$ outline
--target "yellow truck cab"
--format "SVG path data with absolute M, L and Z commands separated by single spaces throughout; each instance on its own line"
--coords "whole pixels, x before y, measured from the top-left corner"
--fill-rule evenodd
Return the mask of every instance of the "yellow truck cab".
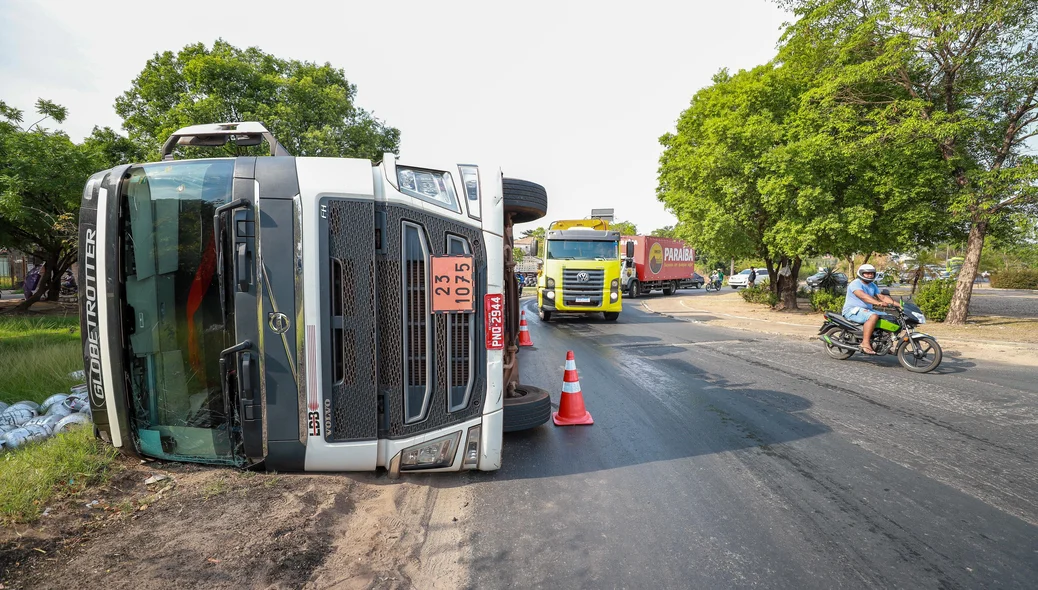
M 603 313 L 606 320 L 616 321 L 622 309 L 621 280 L 621 266 L 619 252 L 620 232 L 608 229 L 608 222 L 602 219 L 557 220 L 548 227 L 545 238 L 545 256 L 542 270 L 538 277 L 538 309 L 541 320 L 549 321 L 554 313 L 577 314 Z

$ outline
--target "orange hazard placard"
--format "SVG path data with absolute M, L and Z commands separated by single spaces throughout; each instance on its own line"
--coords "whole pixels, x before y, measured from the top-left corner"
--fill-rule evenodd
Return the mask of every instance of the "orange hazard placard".
M 432 312 L 437 313 L 460 312 L 474 312 L 474 281 L 473 256 L 433 256 L 432 261 Z

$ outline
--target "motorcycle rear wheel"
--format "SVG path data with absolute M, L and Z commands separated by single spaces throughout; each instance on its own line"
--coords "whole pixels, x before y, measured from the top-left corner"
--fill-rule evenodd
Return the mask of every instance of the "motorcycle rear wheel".
M 827 354 L 832 358 L 838 360 L 845 360 L 854 354 L 854 352 L 825 344 Z M 839 326 L 834 326 L 826 330 L 825 334 L 832 340 L 847 343 L 845 336 L 845 329 Z
M 931 337 L 924 337 L 916 340 L 920 355 L 916 356 L 910 343 L 903 342 L 897 351 L 898 360 L 903 367 L 911 372 L 922 373 L 930 372 L 939 366 L 943 357 L 942 349 L 935 339 Z

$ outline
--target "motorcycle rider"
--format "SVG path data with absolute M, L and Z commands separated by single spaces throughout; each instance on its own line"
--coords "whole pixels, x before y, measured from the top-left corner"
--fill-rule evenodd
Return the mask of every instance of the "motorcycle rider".
M 876 269 L 872 264 L 862 264 L 857 271 L 857 278 L 848 285 L 842 314 L 847 320 L 857 323 L 863 324 L 863 341 L 861 347 L 863 353 L 869 355 L 877 355 L 871 344 L 871 336 L 879 319 L 879 314 L 873 310 L 873 305 L 887 305 L 900 306 L 894 299 L 887 295 L 880 294 L 879 286 L 875 283 Z

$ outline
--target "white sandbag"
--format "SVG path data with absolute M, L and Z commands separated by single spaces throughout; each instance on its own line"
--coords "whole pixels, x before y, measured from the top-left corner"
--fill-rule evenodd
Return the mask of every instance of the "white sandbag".
M 72 412 L 84 412 L 89 410 L 89 401 L 80 397 L 71 395 L 62 402 L 63 405 Z
M 52 405 L 47 411 L 45 415 L 49 415 L 63 417 L 73 413 L 73 410 L 65 406 L 64 402 Z
M 84 413 L 73 413 L 63 418 L 57 422 L 53 429 L 54 434 L 57 434 L 61 432 L 66 432 L 70 430 L 74 427 L 81 424 L 92 424 L 89 415 Z
M 40 405 L 37 412 L 41 414 L 46 414 L 51 407 L 56 404 L 60 404 L 68 398 L 69 394 L 57 393 L 45 399 Z
M 20 426 L 29 420 L 37 416 L 37 411 L 23 406 L 15 405 L 10 407 L 2 413 L 0 413 L 0 425 L 11 425 Z
M 2 436 L 6 447 L 11 449 L 19 447 L 31 442 L 45 439 L 51 435 L 50 429 L 43 426 L 35 425 L 25 426 L 9 432 Z

